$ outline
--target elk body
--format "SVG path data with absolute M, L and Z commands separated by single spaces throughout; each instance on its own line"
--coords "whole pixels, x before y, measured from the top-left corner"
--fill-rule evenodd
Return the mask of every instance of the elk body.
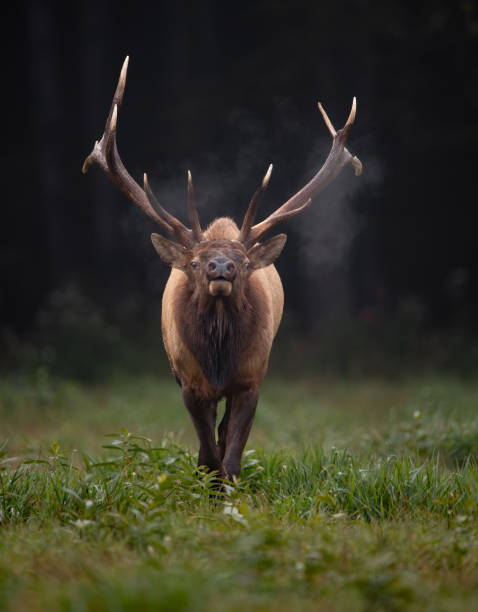
M 283 306 L 283 291 L 281 281 L 273 263 L 284 247 L 286 236 L 282 233 L 263 242 L 263 237 L 273 227 L 303 211 L 347 163 L 352 165 L 357 175 L 361 173 L 362 165 L 345 147 L 346 138 L 355 118 L 356 104 L 354 99 L 349 117 L 344 127 L 336 132 L 321 105 L 319 109 L 333 138 L 331 150 L 322 168 L 304 187 L 262 222 L 254 225 L 259 200 L 269 181 L 272 165 L 268 170 L 259 189 L 252 198 L 240 229 L 230 217 L 217 218 L 203 231 L 199 222 L 191 176 L 188 171 L 187 205 L 190 224 L 189 229 L 161 206 L 154 196 L 144 174 L 144 188 L 140 187 L 128 173 L 119 156 L 116 143 L 117 114 L 123 99 L 128 62 L 126 57 L 103 135 L 83 164 L 84 173 L 92 163 L 97 163 L 130 200 L 154 220 L 164 232 L 173 237 L 172 241 L 159 234 L 151 234 L 152 242 L 161 259 L 172 268 L 162 299 L 162 326 L 163 340 L 173 373 L 181 388 L 185 405 L 192 419 L 200 444 L 198 463 L 231 480 L 239 476 L 242 456 L 256 410 L 259 389 L 266 373 L 271 347 L 281 319 Z M 226 397 L 226 409 L 216 437 L 217 402 Z

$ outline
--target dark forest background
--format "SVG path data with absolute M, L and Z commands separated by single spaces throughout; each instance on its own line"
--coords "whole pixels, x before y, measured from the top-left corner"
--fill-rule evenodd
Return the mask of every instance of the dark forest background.
M 345 121 L 354 95 L 358 98 L 358 115 L 348 145 L 364 164 L 364 174 L 358 179 L 348 167 L 305 214 L 283 225 L 290 239 L 278 263 L 286 294 L 285 316 L 273 357 L 276 371 L 336 371 L 342 374 L 366 373 L 391 374 L 424 369 L 449 368 L 472 374 L 478 364 L 478 296 L 476 171 L 478 132 L 478 9 L 476 1 L 429 1 L 410 3 L 382 0 L 220 2 L 211 0 L 144 3 L 55 3 L 38 0 L 3 8 L 3 183 L 0 324 L 3 368 L 45 367 L 61 374 L 96 377 L 112 367 L 161 370 L 165 366 L 160 333 L 160 301 L 168 271 L 154 252 L 148 236 L 157 229 L 95 168 L 83 177 L 80 167 L 103 128 L 124 56 L 130 55 L 128 82 L 119 120 L 118 143 L 124 163 L 137 180 L 146 170 L 161 204 L 185 220 L 186 169 L 191 168 L 203 224 L 224 213 L 240 221 L 250 198 L 272 161 L 275 170 L 260 214 L 266 216 L 306 182 L 323 163 L 331 140 L 315 104 L 320 99 L 337 127 Z

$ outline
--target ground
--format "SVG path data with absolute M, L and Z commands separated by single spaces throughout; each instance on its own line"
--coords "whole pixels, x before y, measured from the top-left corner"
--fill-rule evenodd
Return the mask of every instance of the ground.
M 8 439 L 0 452 L 0 610 L 275 610 L 458 610 L 478 607 L 478 416 L 478 383 L 440 376 L 393 381 L 321 379 L 277 381 L 271 377 L 265 383 L 239 482 L 217 491 L 209 474 L 195 472 L 196 439 L 177 387 L 169 378 L 120 376 L 95 385 L 51 378 L 42 368 L 34 373 L 0 380 L 0 439 Z

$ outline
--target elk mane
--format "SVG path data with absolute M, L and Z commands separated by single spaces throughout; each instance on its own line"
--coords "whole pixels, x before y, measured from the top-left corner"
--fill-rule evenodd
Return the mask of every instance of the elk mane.
M 177 315 L 179 328 L 182 339 L 199 364 L 205 377 L 214 388 L 221 389 L 225 387 L 230 380 L 236 369 L 240 358 L 244 358 L 244 350 L 251 344 L 251 339 L 258 331 L 259 314 L 263 309 L 258 299 L 251 290 L 249 285 L 244 292 L 237 300 L 208 300 L 205 305 L 200 305 L 198 300 L 191 299 L 190 293 L 184 287 L 184 292 L 179 301 Z

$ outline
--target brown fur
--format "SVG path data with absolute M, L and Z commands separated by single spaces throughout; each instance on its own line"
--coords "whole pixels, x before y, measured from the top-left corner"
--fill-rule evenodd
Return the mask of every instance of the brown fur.
M 258 389 L 266 372 L 272 343 L 280 322 L 283 306 L 283 288 L 275 266 L 271 265 L 254 271 L 247 280 L 242 294 L 230 298 L 216 299 L 193 295 L 187 275 L 184 271 L 173 268 L 164 292 L 162 310 L 162 327 L 164 344 L 174 373 L 182 385 L 192 389 L 200 396 L 216 400 L 237 388 L 252 387 Z M 218 218 L 205 231 L 206 241 L 235 241 L 240 233 L 236 225 L 230 218 Z

